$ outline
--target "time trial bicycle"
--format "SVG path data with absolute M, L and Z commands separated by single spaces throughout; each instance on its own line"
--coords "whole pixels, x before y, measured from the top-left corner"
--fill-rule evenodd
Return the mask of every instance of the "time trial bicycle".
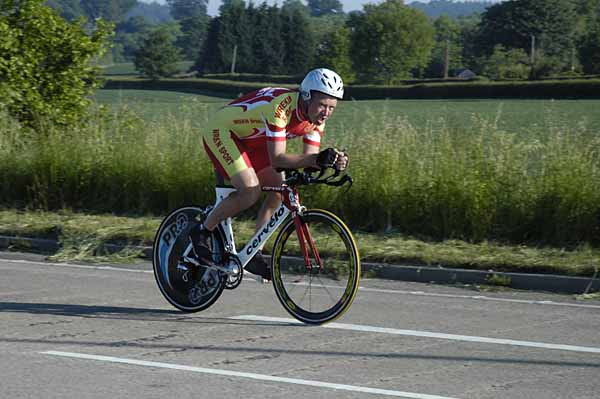
M 271 254 L 271 274 L 273 286 L 281 304 L 296 319 L 309 324 L 322 324 L 338 318 L 350 307 L 358 290 L 361 273 L 359 251 L 350 230 L 341 219 L 329 211 L 317 209 L 307 209 L 301 205 L 297 187 L 306 185 L 321 184 L 338 187 L 352 182 L 351 176 L 336 171 L 310 171 L 286 170 L 283 185 L 275 187 L 261 187 L 264 192 L 280 192 L 282 199 L 282 204 L 239 252 L 236 248 L 231 218 L 220 223 L 211 236 L 213 265 L 203 265 L 195 255 L 189 235 L 191 229 L 202 221 L 215 206 L 236 189 L 230 186 L 216 185 L 216 205 L 206 207 L 188 206 L 175 209 L 162 222 L 156 234 L 153 247 L 153 264 L 154 274 L 160 290 L 169 303 L 184 312 L 194 312 L 203 310 L 215 303 L 225 289 L 235 289 L 242 281 L 244 267 L 275 232 L 279 229 Z

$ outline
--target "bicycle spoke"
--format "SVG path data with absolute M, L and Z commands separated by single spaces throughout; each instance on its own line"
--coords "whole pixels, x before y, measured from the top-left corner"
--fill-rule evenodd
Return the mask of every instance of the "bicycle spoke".
M 346 227 L 330 214 L 320 211 L 313 211 L 303 215 L 303 221 L 306 225 L 306 237 L 295 232 L 296 225 L 289 223 L 285 226 L 276 241 L 275 280 L 274 286 L 280 300 L 289 312 L 297 318 L 307 323 L 321 323 L 336 318 L 350 306 L 357 289 L 360 276 L 360 266 L 355 246 Z M 305 266 L 298 237 L 306 240 L 306 247 L 313 265 L 312 269 Z M 322 263 L 318 265 L 316 252 Z

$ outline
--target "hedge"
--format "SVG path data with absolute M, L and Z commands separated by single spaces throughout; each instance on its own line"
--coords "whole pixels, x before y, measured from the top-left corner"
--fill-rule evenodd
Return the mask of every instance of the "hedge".
M 575 98 L 600 98 L 600 78 L 591 80 L 518 81 L 510 82 L 467 82 L 431 83 L 397 86 L 351 85 L 346 87 L 345 98 L 358 100 L 373 99 L 441 99 L 464 98 Z M 281 87 L 295 88 L 298 84 L 280 84 L 276 82 L 248 82 L 198 78 L 188 79 L 167 79 L 152 81 L 139 78 L 125 78 L 121 79 L 108 79 L 104 85 L 104 89 L 131 89 L 164 90 L 199 93 L 209 92 L 234 96 L 261 88 L 275 85 Z

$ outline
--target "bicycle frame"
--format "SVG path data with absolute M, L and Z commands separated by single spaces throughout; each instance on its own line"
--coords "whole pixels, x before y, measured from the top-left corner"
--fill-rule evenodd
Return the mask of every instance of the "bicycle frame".
M 244 247 L 238 252 L 236 247 L 232 224 L 232 218 L 227 218 L 218 225 L 224 239 L 225 250 L 230 254 L 235 255 L 238 259 L 242 267 L 246 266 L 262 246 L 268 240 L 287 218 L 290 214 L 294 221 L 306 267 L 310 269 L 312 265 L 308 254 L 307 241 L 319 267 L 322 267 L 322 263 L 307 225 L 302 223 L 300 217 L 304 209 L 300 204 L 298 193 L 296 187 L 291 187 L 284 185 L 276 187 L 263 186 L 261 189 L 266 192 L 277 192 L 281 193 L 282 201 L 278 209 L 274 212 L 269 221 L 262 225 Z M 236 192 L 235 188 L 228 186 L 216 186 L 216 196 L 215 207 L 233 192 Z

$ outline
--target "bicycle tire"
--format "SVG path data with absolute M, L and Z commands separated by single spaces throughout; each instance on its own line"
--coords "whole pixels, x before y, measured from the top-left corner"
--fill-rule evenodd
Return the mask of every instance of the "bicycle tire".
M 337 216 L 327 211 L 316 209 L 303 212 L 300 222 L 307 225 L 323 264 L 323 268 L 313 267 L 311 271 L 306 268 L 301 251 L 294 221 L 291 217 L 281 229 L 274 244 L 271 261 L 273 285 L 279 300 L 288 313 L 297 319 L 308 324 L 321 324 L 335 320 L 348 310 L 354 299 L 358 290 L 361 273 L 359 252 L 350 230 Z M 308 249 L 312 264 L 317 265 L 314 253 Z
M 155 279 L 160 290 L 163 295 L 171 305 L 185 312 L 195 312 L 203 310 L 212 305 L 220 296 L 225 288 L 226 276 L 218 271 L 199 266 L 186 265 L 182 261 L 182 256 L 189 244 L 189 231 L 204 217 L 203 208 L 192 206 L 187 206 L 173 210 L 168 216 L 164 218 L 156 233 L 153 245 L 153 267 Z M 213 234 L 213 260 L 219 263 L 224 252 L 222 240 L 218 234 Z

